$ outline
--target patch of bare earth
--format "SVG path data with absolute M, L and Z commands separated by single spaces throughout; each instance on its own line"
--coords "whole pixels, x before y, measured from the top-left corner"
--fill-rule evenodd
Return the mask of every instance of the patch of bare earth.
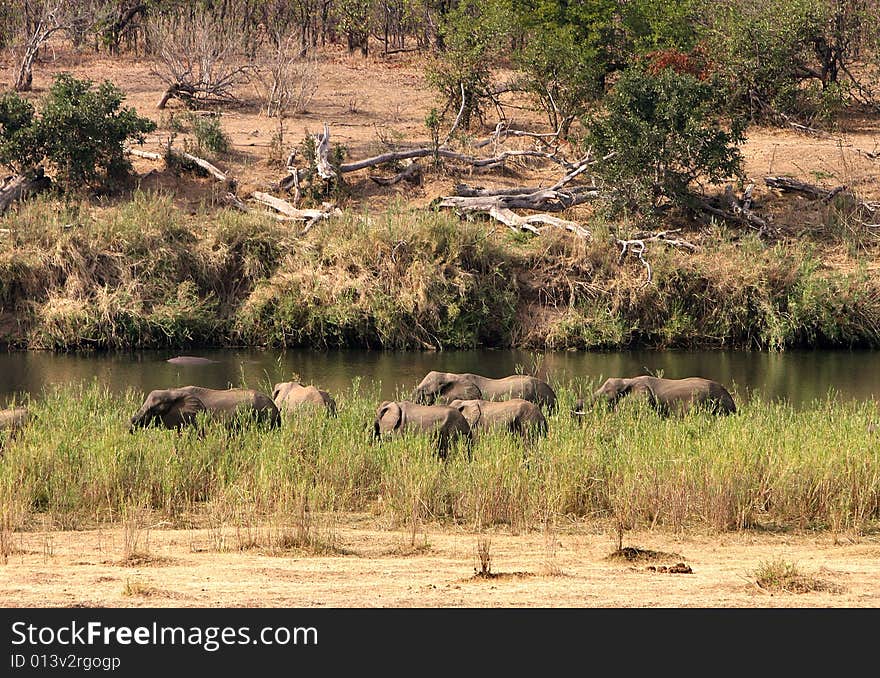
M 38 531 L 15 534 L 21 547 L 0 566 L 0 605 L 7 607 L 116 606 L 191 607 L 657 607 L 880 607 L 880 560 L 868 556 L 878 551 L 878 536 L 864 536 L 852 543 L 835 543 L 831 535 L 811 533 L 775 533 L 676 534 L 659 531 L 639 531 L 626 534 L 643 549 L 670 555 L 687 554 L 688 576 L 664 576 L 684 561 L 678 558 L 632 561 L 608 559 L 615 535 L 594 524 L 577 525 L 557 533 L 551 550 L 541 531 L 516 534 L 494 531 L 491 538 L 491 566 L 483 576 L 474 552 L 483 535 L 448 526 L 426 525 L 422 547 L 410 549 L 400 548 L 409 540 L 404 532 L 387 529 L 379 519 L 366 515 L 340 516 L 335 539 L 345 555 L 292 552 L 284 556 L 252 550 L 218 551 L 201 547 L 216 540 L 216 530 L 161 529 L 151 531 L 149 559 L 140 564 L 123 562 L 123 527 L 51 533 L 52 551 L 41 548 L 48 536 Z M 756 584 L 755 572 L 762 564 L 780 559 L 798 564 L 799 571 L 823 582 L 807 592 L 794 594 L 791 585 L 773 592 Z

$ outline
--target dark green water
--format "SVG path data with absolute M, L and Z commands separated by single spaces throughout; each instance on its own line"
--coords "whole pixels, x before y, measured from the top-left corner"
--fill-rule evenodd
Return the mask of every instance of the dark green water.
M 541 354 L 509 350 L 486 350 L 430 352 L 385 352 L 356 350 L 324 352 L 301 350 L 287 352 L 225 349 L 185 352 L 218 361 L 210 365 L 182 366 L 166 363 L 166 359 L 179 354 L 171 352 L 73 355 L 38 352 L 0 352 L 0 406 L 27 393 L 38 398 L 44 388 L 95 380 L 122 394 L 129 388 L 145 394 L 153 389 L 191 384 L 214 388 L 246 385 L 257 388 L 271 388 L 272 383 L 297 377 L 304 383 L 313 383 L 334 393 L 350 391 L 353 380 L 359 377 L 360 389 L 370 392 L 377 386 L 385 399 L 409 393 L 429 370 L 477 373 L 492 377 L 532 371 L 538 359 L 541 372 L 552 380 L 591 379 L 652 373 L 671 378 L 701 376 L 718 380 L 744 398 L 755 392 L 772 399 L 787 399 L 798 407 L 825 396 L 831 388 L 847 399 L 880 399 L 880 351 L 794 351 L 781 353 L 700 351 L 562 352 Z

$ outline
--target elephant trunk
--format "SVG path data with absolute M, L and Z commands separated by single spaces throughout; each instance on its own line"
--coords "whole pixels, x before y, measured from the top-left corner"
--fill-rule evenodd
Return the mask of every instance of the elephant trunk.
M 130 420 L 130 427 L 129 432 L 133 434 L 136 428 L 146 428 L 153 420 L 157 418 L 155 414 L 150 414 L 148 410 L 140 409 Z
M 416 388 L 413 392 L 411 396 L 412 402 L 419 404 L 430 404 L 430 399 L 428 393 L 424 390 L 420 388 Z

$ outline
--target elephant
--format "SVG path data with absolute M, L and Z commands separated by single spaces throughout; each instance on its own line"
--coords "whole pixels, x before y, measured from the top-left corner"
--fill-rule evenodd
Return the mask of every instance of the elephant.
M 178 388 L 154 390 L 150 392 L 140 409 L 130 420 L 132 434 L 136 428 L 159 423 L 170 429 L 180 430 L 183 426 L 194 425 L 199 412 L 206 412 L 210 419 L 224 422 L 228 425 L 235 425 L 239 414 L 250 414 L 256 422 L 267 423 L 272 427 L 280 427 L 280 412 L 271 398 L 263 393 L 249 389 L 237 389 L 217 390 L 189 385 Z
M 649 376 L 640 376 L 632 378 L 609 378 L 594 394 L 594 402 L 604 400 L 614 409 L 621 398 L 631 394 L 644 394 L 653 408 L 665 416 L 672 413 L 684 414 L 696 408 L 702 408 L 715 414 L 735 414 L 737 409 L 732 397 L 725 387 L 715 381 L 699 377 L 692 377 L 680 379 L 668 379 Z
M 380 439 L 383 434 L 398 434 L 406 432 L 423 432 L 436 433 L 438 437 L 438 454 L 441 459 L 446 459 L 450 443 L 460 436 L 466 437 L 469 457 L 472 434 L 470 425 L 460 411 L 447 405 L 422 405 L 408 401 L 384 401 L 377 407 L 373 434 L 375 439 Z
M 8 433 L 4 436 L 0 436 L 0 456 L 2 456 L 6 440 L 11 439 L 17 435 L 27 424 L 34 417 L 27 407 L 21 406 L 0 410 L 0 433 L 7 431 Z
M 473 431 L 496 429 L 505 429 L 513 433 L 517 433 L 527 439 L 540 435 L 546 435 L 547 429 L 547 421 L 540 407 L 533 402 L 519 398 L 504 401 L 490 401 L 478 399 L 472 400 L 455 400 L 451 402 L 450 406 L 461 411 Z
M 217 361 L 202 357 L 192 356 L 177 356 L 166 360 L 167 363 L 178 365 L 191 366 L 211 364 L 216 364 Z
M 535 377 L 527 375 L 514 375 L 498 379 L 494 379 L 470 373 L 448 373 L 432 371 L 426 375 L 413 392 L 412 400 L 418 403 L 430 403 L 436 399 L 447 404 L 454 400 L 502 400 L 508 398 L 519 398 L 533 402 L 554 412 L 556 406 L 556 395 L 548 383 Z
M 321 407 L 328 415 L 336 417 L 337 409 L 335 400 L 328 392 L 319 389 L 312 385 L 304 386 L 298 382 L 280 382 L 274 385 L 272 398 L 279 410 L 290 412 L 308 410 L 315 412 Z
M 24 427 L 32 417 L 27 407 L 21 406 L 0 410 L 0 431 L 5 430 L 14 432 Z

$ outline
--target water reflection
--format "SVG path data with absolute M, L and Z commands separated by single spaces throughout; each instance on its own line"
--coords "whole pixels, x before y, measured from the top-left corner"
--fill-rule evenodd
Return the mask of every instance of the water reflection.
M 717 380 L 737 390 L 741 398 L 755 392 L 772 399 L 788 399 L 797 406 L 825 396 L 831 388 L 852 399 L 880 399 L 880 351 L 792 351 L 783 353 L 698 351 L 557 352 L 542 354 L 513 350 L 487 350 L 434 352 L 318 351 L 203 350 L 185 353 L 210 358 L 217 363 L 188 366 L 164 362 L 178 353 L 154 352 L 74 355 L 39 352 L 0 352 L 0 405 L 24 394 L 39 395 L 45 387 L 95 380 L 120 393 L 130 388 L 145 393 L 155 388 L 193 384 L 214 388 L 246 385 L 263 388 L 297 374 L 304 383 L 313 383 L 334 393 L 349 391 L 353 380 L 359 377 L 361 389 L 389 398 L 409 393 L 427 371 L 473 372 L 495 377 L 536 369 L 555 380 L 594 379 L 650 373 L 675 378 L 698 375 Z

